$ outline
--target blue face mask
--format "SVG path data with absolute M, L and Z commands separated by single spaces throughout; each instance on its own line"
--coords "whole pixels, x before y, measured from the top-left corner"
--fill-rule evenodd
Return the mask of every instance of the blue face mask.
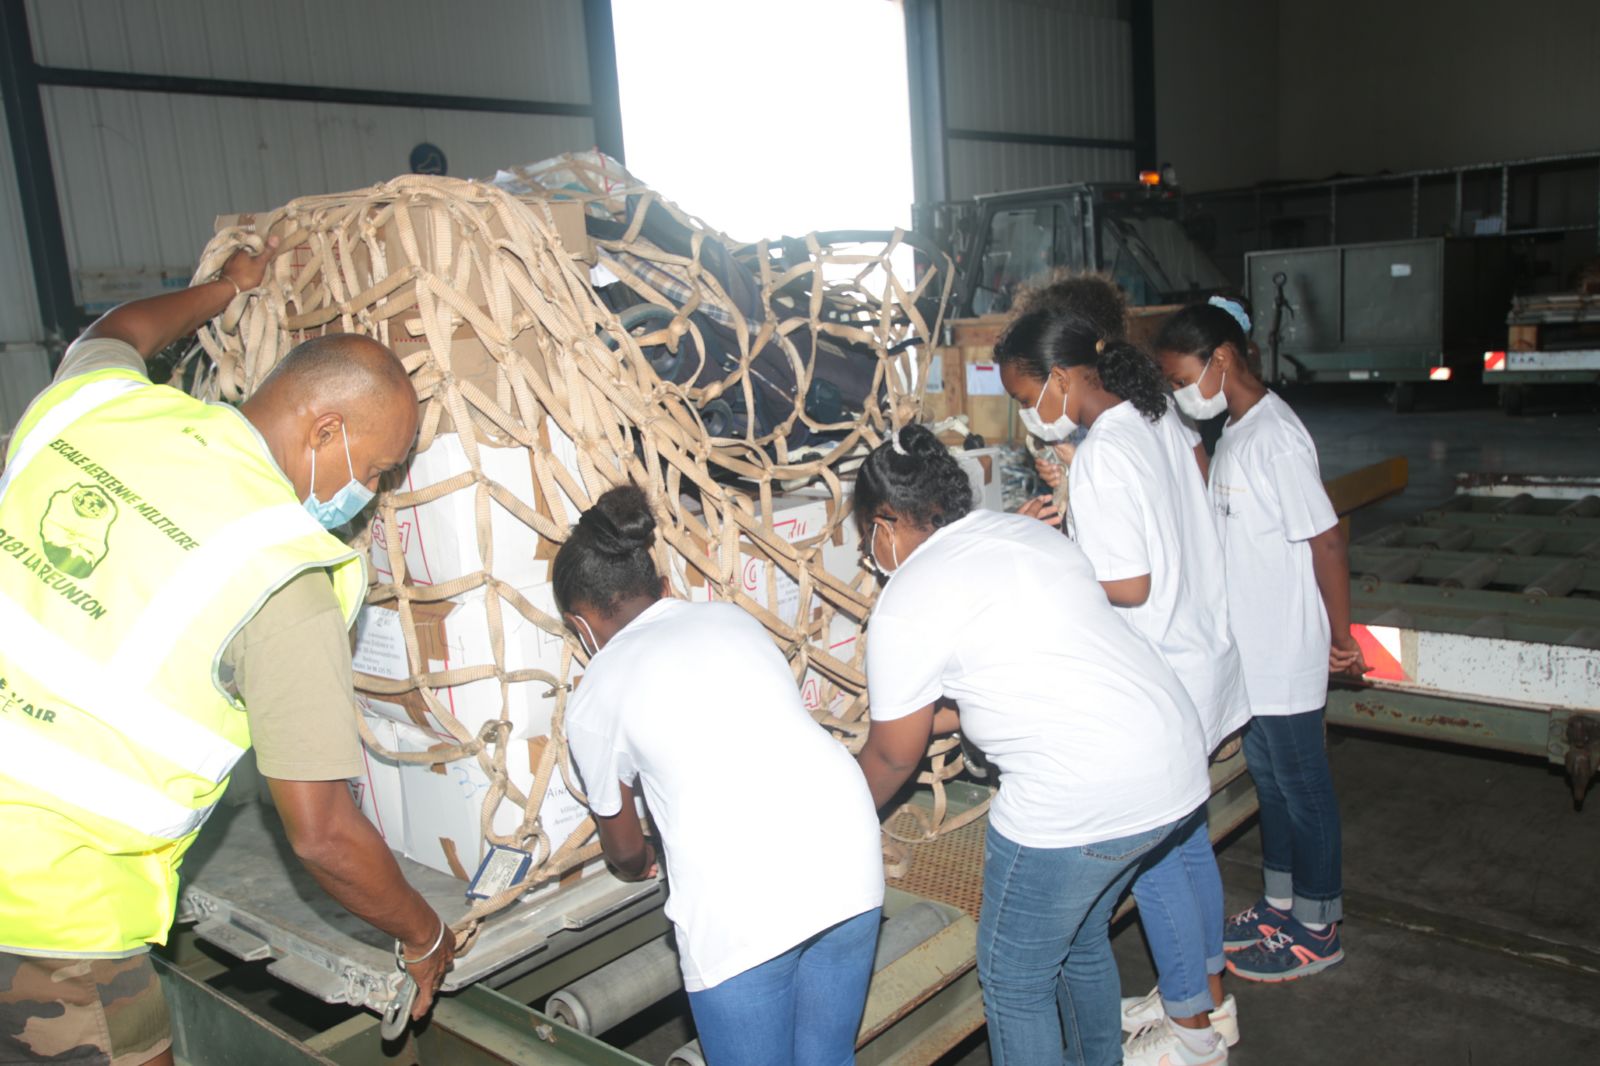
M 319 501 L 316 497 L 315 487 L 316 475 L 316 450 L 312 452 L 311 488 L 307 499 L 302 502 L 305 509 L 324 529 L 331 530 L 341 527 L 356 517 L 374 497 L 374 492 L 355 478 L 346 428 L 341 422 L 341 430 L 344 440 L 350 480 L 327 501 Z

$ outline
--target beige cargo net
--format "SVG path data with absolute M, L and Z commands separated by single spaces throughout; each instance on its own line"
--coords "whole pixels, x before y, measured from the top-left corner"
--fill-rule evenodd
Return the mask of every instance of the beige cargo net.
M 378 338 L 400 353 L 422 401 L 419 455 L 443 433 L 457 433 L 467 468 L 456 476 L 379 494 L 377 521 L 394 530 L 397 512 L 459 493 L 471 497 L 481 569 L 427 586 L 410 579 L 400 537 L 386 538 L 388 579 L 373 584 L 368 603 L 397 609 L 411 674 L 403 679 L 358 674 L 363 692 L 420 700 L 451 735 L 446 746 L 423 752 L 383 751 L 363 719 L 365 742 L 390 760 L 418 765 L 474 759 L 491 784 L 483 809 L 483 838 L 533 855 L 527 879 L 475 904 L 456 928 L 465 950 L 482 920 L 529 889 L 558 877 L 600 854 L 591 819 L 552 840 L 539 813 L 555 775 L 582 797 L 566 756 L 562 724 L 572 667 L 585 656 L 558 616 L 497 575 L 491 501 L 554 546 L 566 538 L 571 520 L 607 488 L 631 481 L 647 490 L 658 522 L 657 564 L 679 595 L 735 601 L 763 623 L 801 681 L 818 686 L 816 718 L 854 752 L 867 730 L 862 639 L 847 657 L 830 652 L 829 632 L 861 630 L 876 587 L 864 569 L 844 576 L 824 570 L 819 554 L 848 516 L 844 468 L 894 427 L 917 418 L 931 349 L 952 275 L 932 268 L 911 282 L 899 231 L 877 244 L 833 245 L 809 237 L 780 254 L 765 243 L 740 247 L 637 184 L 612 161 L 591 153 L 502 177 L 501 185 L 415 175 L 340 195 L 307 197 L 220 230 L 204 252 L 195 277 L 212 277 L 232 250 L 276 233 L 283 245 L 261 289 L 238 297 L 199 336 L 208 359 L 196 392 L 229 401 L 247 397 L 295 342 L 323 332 L 357 332 Z M 659 312 L 630 331 L 597 294 L 588 269 L 562 247 L 548 201 L 551 185 L 621 227 L 615 239 L 595 242 L 600 265 Z M 469 594 L 487 615 L 492 660 L 434 669 L 418 648 L 418 611 Z M 542 744 L 527 788 L 508 773 L 511 691 L 533 683 L 551 700 L 550 743 Z M 860 409 L 796 401 L 814 395 L 817 363 L 842 351 L 870 360 L 870 395 Z M 799 483 L 822 487 L 830 504 L 825 528 L 793 544 L 773 528 L 774 494 Z M 557 671 L 508 668 L 504 633 L 515 615 L 564 641 Z M 917 839 L 931 839 L 946 827 L 943 783 L 963 768 L 955 740 L 936 741 L 920 780 L 936 790 L 934 809 L 919 812 Z M 499 683 L 501 714 L 470 730 L 445 708 L 439 690 L 487 678 Z M 537 499 L 531 502 L 484 473 L 483 452 L 507 445 L 527 450 Z M 755 302 L 743 306 L 708 263 L 733 249 L 747 265 Z M 687 244 L 673 252 L 641 235 L 657 213 Z M 521 821 L 508 833 L 492 824 L 503 799 L 521 809 Z M 739 576 L 753 565 L 764 573 L 765 599 L 752 598 Z M 713 436 L 707 412 L 720 398 L 724 436 Z M 709 321 L 735 340 L 720 351 L 707 335 Z M 773 352 L 793 381 L 772 389 Z

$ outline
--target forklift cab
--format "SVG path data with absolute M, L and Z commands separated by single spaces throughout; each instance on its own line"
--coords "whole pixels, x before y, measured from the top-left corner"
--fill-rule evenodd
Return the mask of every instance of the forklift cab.
M 1004 313 L 1010 309 L 1017 293 L 1060 269 L 1106 273 L 1126 292 L 1132 307 L 1180 304 L 1226 289 L 1227 279 L 1184 229 L 1176 192 L 1153 185 L 1129 183 L 1081 183 L 987 196 L 958 207 L 963 216 L 947 223 L 960 267 L 954 317 L 964 318 Z

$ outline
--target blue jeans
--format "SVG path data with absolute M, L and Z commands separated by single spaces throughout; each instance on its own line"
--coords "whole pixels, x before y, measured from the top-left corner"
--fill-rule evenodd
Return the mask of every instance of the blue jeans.
M 846 1066 L 854 1062 L 855 1039 L 862 1019 L 881 919 L 881 908 L 874 908 L 819 933 L 778 956 L 707 989 L 689 994 L 690 1005 L 707 1066 Z
M 1202 806 L 1179 826 L 1144 863 L 1131 888 L 1156 967 L 1163 1004 L 1170 1017 L 1185 1018 L 1212 1010 L 1215 1006 L 1209 990 L 1208 975 L 1223 972 L 1225 961 L 1223 946 L 1224 903 L 1221 878 Z
M 1330 923 L 1342 920 L 1342 850 L 1340 817 L 1325 746 L 1323 709 L 1288 715 L 1254 717 L 1243 735 L 1243 750 L 1258 793 L 1266 896 L 1293 899 L 1293 916 L 1304 923 Z
M 1051 849 L 1026 847 L 1008 840 L 991 825 L 986 837 L 983 897 L 978 934 L 978 967 L 987 1019 L 991 1060 L 994 1066 L 1045 1066 L 1067 1062 L 1089 1066 L 1118 1066 L 1122 1062 L 1119 977 L 1109 938 L 1109 918 L 1144 857 L 1171 832 L 1175 824 L 1092 845 Z

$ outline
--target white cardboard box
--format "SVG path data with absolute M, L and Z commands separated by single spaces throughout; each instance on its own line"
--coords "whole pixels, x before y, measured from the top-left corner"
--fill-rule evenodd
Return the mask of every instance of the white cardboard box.
M 1000 467 L 1004 450 L 995 446 L 968 451 L 952 450 L 958 462 L 967 474 L 973 489 L 975 508 L 1004 512 L 1003 493 L 1003 477 Z
M 774 602 L 769 589 L 769 575 L 776 578 L 776 612 L 783 621 L 792 624 L 798 616 L 798 584 L 780 568 L 769 565 L 765 556 L 753 550 L 742 555 L 738 575 L 743 592 L 762 605 L 770 608 Z M 793 543 L 817 536 L 827 525 L 831 497 L 821 492 L 804 491 L 774 497 L 773 529 L 787 542 Z M 860 550 L 857 538 L 848 520 L 822 545 L 821 558 L 825 570 L 842 581 L 852 582 L 859 573 Z M 691 598 L 704 601 L 716 598 L 714 592 L 702 582 L 691 581 Z
M 408 858 L 434 869 L 471 879 L 486 851 L 480 824 L 491 782 L 474 757 L 438 764 L 400 764 L 404 830 L 399 847 Z M 587 809 L 567 790 L 558 769 L 539 808 L 544 827 L 551 838 L 552 849 L 558 849 L 587 816 Z M 512 742 L 506 754 L 507 775 L 524 793 L 533 785 L 535 765 L 546 739 Z M 441 740 L 401 726 L 399 750 L 409 753 L 431 751 Z M 504 799 L 494 813 L 492 824 L 497 833 L 509 833 L 521 822 L 522 809 Z
M 477 589 L 458 599 L 434 604 L 413 604 L 420 654 L 427 662 L 409 664 L 397 609 L 391 605 L 365 605 L 358 616 L 353 661 L 356 672 L 399 681 L 417 672 L 437 672 L 464 667 L 493 664 L 486 590 Z M 559 676 L 563 640 L 525 619 L 509 602 L 500 601 L 504 637 L 504 665 L 507 671 L 535 669 Z M 548 735 L 555 702 L 552 684 L 535 680 L 509 684 L 507 699 L 513 739 L 526 739 Z M 501 714 L 501 698 L 499 682 L 493 676 L 436 690 L 439 699 L 470 734 Z M 448 736 L 449 730 L 428 711 L 418 692 L 399 697 L 366 695 L 372 713 Z M 553 617 L 557 615 L 551 585 L 540 584 L 518 590 L 535 608 Z
M 381 583 L 395 580 L 388 549 L 390 535 L 399 535 L 409 583 L 421 586 L 440 584 L 486 568 L 477 537 L 477 490 L 472 485 L 423 504 L 396 510 L 394 530 L 388 529 L 381 516 L 373 521 L 371 562 Z M 546 582 L 557 545 L 540 537 L 532 528 L 490 496 L 488 506 L 493 559 L 492 575 L 516 588 Z M 522 447 L 494 447 L 478 444 L 480 463 L 486 477 L 507 489 L 518 501 L 553 518 L 557 525 L 568 525 L 577 521 L 578 509 L 562 494 L 559 507 L 544 501 L 536 488 L 530 453 Z M 465 450 L 457 434 L 440 434 L 426 450 L 414 456 L 407 470 L 401 491 L 410 492 L 436 485 L 471 469 Z M 577 470 L 575 446 L 556 427 L 546 426 L 553 457 L 570 470 Z
M 403 847 L 405 821 L 401 792 L 400 764 L 384 757 L 363 744 L 364 774 L 349 781 L 352 797 L 363 814 L 375 827 L 392 848 L 399 849 Z M 414 739 L 421 740 L 424 736 L 423 732 L 370 711 L 366 697 L 357 695 L 366 724 L 383 750 L 393 752 L 399 750 L 401 730 L 414 735 Z

